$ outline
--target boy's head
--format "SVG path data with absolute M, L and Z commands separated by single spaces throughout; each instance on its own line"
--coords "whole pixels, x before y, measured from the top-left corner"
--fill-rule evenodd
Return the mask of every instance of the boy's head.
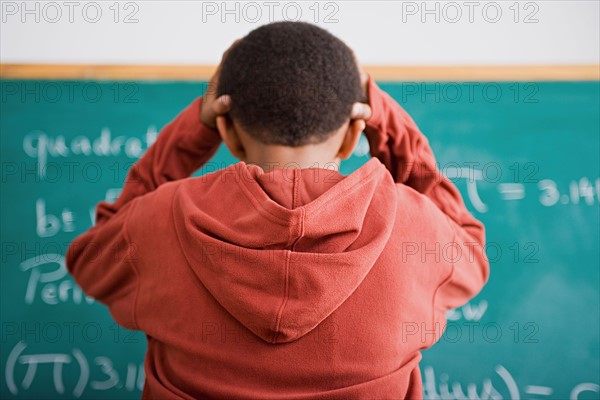
M 228 116 L 253 139 L 261 144 L 294 147 L 319 144 L 325 142 L 350 120 L 352 105 L 363 100 L 358 67 L 352 50 L 333 35 L 315 25 L 299 22 L 277 22 L 257 28 L 235 44 L 229 51 L 222 62 L 216 96 L 227 94 L 232 98 Z

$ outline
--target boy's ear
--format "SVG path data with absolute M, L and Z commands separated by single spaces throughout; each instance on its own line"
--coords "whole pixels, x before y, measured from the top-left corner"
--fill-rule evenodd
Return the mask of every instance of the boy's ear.
M 227 116 L 216 116 L 216 122 L 217 128 L 222 139 L 225 144 L 233 156 L 241 160 L 244 160 L 246 155 L 245 148 L 240 140 L 239 135 L 232 120 Z
M 351 119 L 347 130 L 345 134 L 341 145 L 337 155 L 342 160 L 349 158 L 355 148 L 357 144 L 361 134 L 365 128 L 366 124 L 363 119 Z

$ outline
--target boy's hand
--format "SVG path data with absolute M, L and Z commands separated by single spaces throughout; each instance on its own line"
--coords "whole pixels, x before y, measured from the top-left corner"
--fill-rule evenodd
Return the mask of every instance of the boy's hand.
M 240 39 L 238 39 L 224 52 L 222 59 L 215 73 L 212 77 L 208 85 L 205 95 L 203 96 L 201 108 L 201 122 L 213 129 L 216 129 L 216 120 L 217 116 L 226 114 L 230 109 L 231 100 L 229 95 L 223 95 L 217 98 L 216 95 L 221 67 L 224 60 L 231 49 L 238 43 Z

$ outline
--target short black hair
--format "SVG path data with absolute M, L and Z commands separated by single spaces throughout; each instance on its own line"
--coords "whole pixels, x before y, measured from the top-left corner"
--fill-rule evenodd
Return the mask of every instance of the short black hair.
M 362 100 L 359 70 L 352 50 L 343 42 L 325 30 L 309 23 L 285 21 L 267 24 L 252 31 L 235 45 L 223 60 L 216 95 L 229 94 L 232 100 L 229 115 L 245 128 L 252 137 L 265 144 L 276 144 L 294 147 L 323 142 L 350 117 L 352 103 Z

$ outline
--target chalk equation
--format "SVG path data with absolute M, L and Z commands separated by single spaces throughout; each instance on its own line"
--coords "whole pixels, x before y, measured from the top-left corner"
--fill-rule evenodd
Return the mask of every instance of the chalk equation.
M 142 391 L 145 379 L 143 363 L 127 363 L 125 368 L 117 368 L 109 357 L 97 356 L 91 360 L 77 347 L 66 353 L 27 353 L 27 344 L 20 340 L 11 350 L 6 361 L 4 378 L 9 391 L 13 396 L 22 396 L 37 385 L 52 389 L 58 394 L 66 394 L 67 392 L 75 398 L 80 398 L 86 390 L 103 391 L 109 390 Z M 529 398 L 534 395 L 536 399 L 546 398 L 557 399 L 555 389 L 550 385 L 518 384 L 516 379 L 506 366 L 499 364 L 494 367 L 495 376 L 489 378 L 485 378 L 480 385 L 473 383 L 450 382 L 448 374 L 442 373 L 437 377 L 434 368 L 427 364 L 423 369 L 423 399 L 434 400 L 501 400 L 505 399 L 518 400 Z M 600 384 L 593 382 L 581 382 L 573 385 L 569 390 L 568 400 L 579 400 L 600 394 Z M 71 376 L 74 367 L 78 369 L 77 379 L 73 387 L 66 387 L 64 377 L 66 367 L 71 367 L 69 371 Z M 51 375 L 38 374 L 39 368 L 49 368 Z M 100 375 L 100 379 L 94 379 L 91 375 Z
M 465 385 L 459 382 L 451 382 L 447 373 L 441 373 L 438 380 L 433 366 L 426 366 L 422 369 L 423 373 L 423 383 L 424 399 L 433 400 L 500 400 L 505 399 L 518 400 L 531 398 L 540 399 L 563 399 L 564 395 L 558 398 L 553 386 L 525 384 L 520 386 L 507 367 L 500 364 L 494 368 L 495 376 L 491 378 L 484 378 L 479 388 L 475 383 L 469 383 Z M 568 400 L 578 400 L 586 398 L 597 398 L 600 393 L 600 387 L 597 383 L 589 382 L 584 382 L 573 385 L 568 396 Z
M 550 207 L 559 204 L 564 205 L 571 204 L 575 205 L 582 204 L 590 206 L 600 203 L 600 178 L 596 178 L 594 184 L 587 176 L 568 182 L 567 188 L 563 188 L 556 181 L 549 179 L 542 179 L 537 182 L 536 195 L 541 206 Z M 473 208 L 480 213 L 486 213 L 490 207 L 482 200 L 477 183 L 483 181 L 490 183 L 496 183 L 487 177 L 484 170 L 467 167 L 449 167 L 442 170 L 442 174 L 449 179 L 465 179 L 468 199 Z M 526 178 L 525 183 L 497 183 L 496 189 L 501 200 L 513 202 L 525 199 L 526 195 L 526 183 L 531 183 Z
M 87 388 L 96 391 L 104 391 L 114 389 L 131 392 L 143 390 L 145 379 L 143 363 L 127 363 L 125 370 L 118 370 L 109 357 L 99 356 L 95 357 L 91 361 L 79 348 L 73 348 L 69 353 L 43 353 L 27 354 L 27 344 L 23 341 L 19 341 L 12 349 L 9 354 L 4 368 L 6 385 L 11 394 L 20 397 L 35 385 L 39 385 L 45 388 L 51 388 L 58 394 L 65 394 L 69 392 L 75 398 L 80 398 Z M 66 367 L 70 367 L 68 376 L 73 376 L 73 371 L 76 367 L 79 371 L 75 385 L 71 388 L 66 387 L 64 378 Z M 45 367 L 52 371 L 50 380 L 47 374 L 38 374 L 38 371 Z M 93 379 L 92 376 L 100 375 L 100 379 Z

